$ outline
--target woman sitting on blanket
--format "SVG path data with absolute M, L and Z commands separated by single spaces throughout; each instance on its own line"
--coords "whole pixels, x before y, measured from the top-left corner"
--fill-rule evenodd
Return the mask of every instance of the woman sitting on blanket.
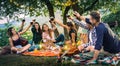
M 29 47 L 32 45 L 28 44 L 24 46 L 23 47 L 21 41 L 20 36 L 26 32 L 31 26 L 31 23 L 26 29 L 21 31 L 22 32 L 18 32 L 12 27 L 8 28 L 9 42 L 11 47 L 11 51 L 18 53 L 20 53 L 24 52 L 29 49 Z
M 35 43 L 33 44 L 39 44 L 42 39 L 42 30 L 38 22 L 35 22 L 35 18 L 32 23 L 33 23 L 31 30 L 33 35 L 33 39 L 31 40 Z
M 53 31 L 55 30 L 48 28 L 50 27 L 46 24 L 43 24 L 42 27 L 43 32 L 42 35 L 43 43 L 44 43 L 43 47 L 47 49 L 53 49 L 53 47 L 56 47 L 55 43 L 62 42 L 64 42 L 64 35 L 62 34 L 60 34 L 55 40 L 54 36 L 54 32 Z
M 53 19 L 52 21 L 67 29 L 67 30 L 69 33 L 70 40 L 69 40 L 64 43 L 68 44 L 72 44 L 76 43 L 77 39 L 77 31 L 73 23 L 71 22 L 67 22 L 67 25 L 65 25 L 58 20 L 57 19 Z

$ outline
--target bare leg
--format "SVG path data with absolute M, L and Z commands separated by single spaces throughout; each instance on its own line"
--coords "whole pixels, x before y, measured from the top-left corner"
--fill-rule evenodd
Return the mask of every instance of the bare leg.
M 21 52 L 20 53 L 25 51 L 29 49 L 31 45 L 29 44 L 25 45 L 27 46 L 22 47 L 20 51 L 18 51 L 18 53 Z
M 18 49 L 19 48 L 13 47 L 11 47 L 11 51 L 17 51 Z

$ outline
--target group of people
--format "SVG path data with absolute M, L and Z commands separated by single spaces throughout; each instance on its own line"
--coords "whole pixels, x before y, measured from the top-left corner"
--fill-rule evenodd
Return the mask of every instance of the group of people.
M 24 46 L 21 45 L 21 41 L 20 38 L 22 34 L 24 34 L 31 26 L 31 30 L 33 34 L 32 44 L 38 44 L 42 41 L 44 44 L 41 46 L 45 48 L 45 49 L 48 48 L 48 47 L 50 43 L 50 46 L 59 46 L 59 48 L 61 48 L 65 45 L 63 44 L 71 44 L 69 45 L 76 44 L 77 42 L 77 32 L 76 25 L 77 25 L 87 30 L 88 32 L 88 43 L 84 44 L 81 44 L 77 47 L 81 53 L 84 49 L 88 51 L 94 52 L 94 55 L 92 59 L 87 62 L 92 62 L 96 60 L 97 60 L 99 54 L 102 49 L 106 52 L 108 53 L 112 53 L 114 54 L 118 53 L 119 55 L 120 49 L 120 41 L 119 39 L 113 32 L 106 23 L 101 22 L 101 17 L 99 12 L 91 12 L 89 18 L 87 18 L 81 15 L 77 12 L 75 11 L 73 15 L 76 17 L 74 19 L 71 15 L 67 16 L 68 19 L 72 21 L 71 22 L 67 22 L 67 24 L 64 24 L 57 19 L 56 18 L 52 18 L 51 17 L 50 22 L 53 27 L 51 29 L 47 24 L 43 24 L 42 27 L 39 24 L 39 23 L 34 20 L 31 22 L 29 26 L 25 29 L 22 28 L 18 33 L 13 27 L 11 27 L 8 29 L 9 41 L 11 48 L 11 50 L 17 52 L 17 53 L 21 53 L 26 51 L 33 45 L 29 44 L 29 43 Z M 69 34 L 69 40 L 65 40 L 65 38 L 63 34 L 59 34 L 61 35 L 55 37 L 54 35 L 54 31 L 58 28 L 56 28 L 56 24 L 58 24 L 67 30 Z M 23 19 L 22 26 L 23 26 L 25 21 Z M 49 47 L 50 50 L 51 47 Z
M 30 49 L 34 43 L 34 45 L 39 45 L 41 41 L 44 43 L 50 43 L 48 44 L 53 43 L 57 44 L 59 42 L 64 42 L 64 36 L 65 35 L 61 34 L 55 39 L 54 35 L 54 31 L 56 28 L 54 24 L 51 24 L 54 26 L 51 30 L 47 24 L 43 24 L 42 26 L 42 30 L 38 22 L 34 22 L 36 21 L 34 19 L 31 23 L 30 21 L 30 25 L 25 29 L 23 29 L 24 24 L 25 20 L 23 20 L 22 23 L 21 28 L 18 32 L 12 27 L 11 27 L 8 29 L 9 41 L 11 47 L 11 51 L 18 53 L 20 53 L 24 52 L 29 49 L 32 50 Z M 32 43 L 30 42 L 26 42 L 29 43 L 24 46 L 22 46 L 21 40 L 22 42 L 21 35 L 23 34 L 27 31 L 31 26 L 31 30 L 33 34 Z M 33 51 L 35 48 L 32 48 Z M 61 44 L 60 46 L 62 46 Z M 45 46 L 44 48 L 46 48 Z

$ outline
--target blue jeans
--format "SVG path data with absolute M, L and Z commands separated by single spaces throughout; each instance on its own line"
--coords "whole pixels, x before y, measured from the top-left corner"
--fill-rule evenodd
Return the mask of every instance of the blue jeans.
M 33 47 L 33 45 L 27 50 L 32 51 L 36 48 L 36 49 L 40 50 L 40 45 L 34 45 Z
M 65 38 L 63 34 L 60 34 L 55 40 L 57 41 L 53 43 L 57 44 L 55 45 L 63 46 Z
M 40 49 L 40 45 L 38 44 L 34 44 L 33 46 L 33 41 L 31 39 L 29 42 L 30 45 L 31 43 L 31 47 L 27 50 L 32 51 L 36 48 L 39 49 Z

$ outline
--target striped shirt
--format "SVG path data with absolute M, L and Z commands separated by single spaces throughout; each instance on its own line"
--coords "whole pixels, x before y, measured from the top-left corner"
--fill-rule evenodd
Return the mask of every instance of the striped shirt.
M 73 19 L 73 22 L 77 24 L 79 26 L 83 28 L 88 30 L 88 36 L 89 38 L 88 39 L 93 41 L 89 41 L 87 44 L 83 44 L 85 48 L 86 47 L 91 46 L 95 46 L 97 38 L 96 34 L 96 30 L 95 27 L 91 30 L 88 28 L 86 24 L 76 19 Z M 90 34 L 91 34 L 91 35 L 90 36 Z

